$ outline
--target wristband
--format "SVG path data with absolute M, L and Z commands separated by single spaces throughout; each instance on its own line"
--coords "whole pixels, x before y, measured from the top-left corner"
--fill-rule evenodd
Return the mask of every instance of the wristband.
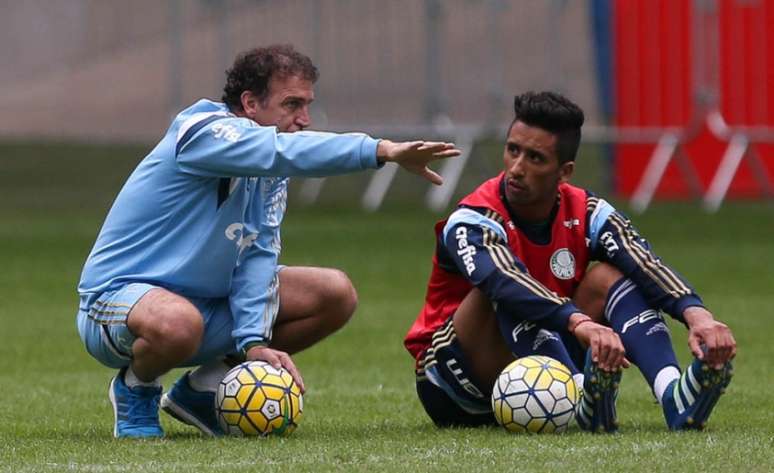
M 257 341 L 253 341 L 245 344 L 241 351 L 241 353 L 242 357 L 246 359 L 248 351 L 251 349 L 258 346 L 266 347 L 267 345 L 266 343 Z
M 569 330 L 571 334 L 575 335 L 575 332 L 580 325 L 587 322 L 592 322 L 594 321 L 590 318 L 584 318 L 578 322 Z

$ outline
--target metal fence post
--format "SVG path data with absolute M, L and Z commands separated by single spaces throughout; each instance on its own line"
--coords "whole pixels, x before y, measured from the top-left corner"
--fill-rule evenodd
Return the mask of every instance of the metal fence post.
M 179 110 L 182 105 L 182 69 L 183 47 L 183 28 L 181 19 L 183 8 L 183 4 L 181 0 L 169 0 L 168 5 L 169 41 L 170 47 L 169 62 L 168 66 L 169 70 L 168 83 L 168 104 L 170 116 L 174 116 Z
M 441 87 L 441 39 L 442 5 L 440 0 L 425 0 L 426 19 L 425 32 L 425 103 L 424 107 L 426 123 L 431 124 L 445 111 Z

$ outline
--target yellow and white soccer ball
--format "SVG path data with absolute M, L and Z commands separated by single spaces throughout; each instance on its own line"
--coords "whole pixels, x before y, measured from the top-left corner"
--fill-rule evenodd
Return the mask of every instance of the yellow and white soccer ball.
M 294 431 L 302 417 L 303 401 L 300 389 L 289 373 L 283 369 L 277 369 L 262 361 L 252 361 L 240 364 L 229 371 L 219 385 L 216 395 L 216 410 L 218 421 L 225 434 L 244 436 L 264 436 L 274 434 L 287 435 Z
M 550 357 L 544 356 L 529 356 L 515 360 L 502 371 L 494 385 L 492 396 L 492 406 L 496 420 L 506 429 L 513 432 L 523 432 L 544 433 L 565 431 L 573 418 L 580 394 L 570 371 L 565 365 Z

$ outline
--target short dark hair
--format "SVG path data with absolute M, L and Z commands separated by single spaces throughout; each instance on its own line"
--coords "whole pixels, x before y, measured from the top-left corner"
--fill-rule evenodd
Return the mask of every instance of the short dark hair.
M 509 129 L 519 120 L 527 125 L 540 128 L 557 135 L 557 153 L 560 164 L 575 160 L 581 137 L 581 128 L 584 122 L 584 113 L 580 107 L 559 93 L 547 91 L 536 92 L 530 91 L 514 97 L 514 118 Z
M 319 71 L 308 56 L 298 52 L 291 44 L 279 44 L 249 50 L 242 53 L 237 56 L 231 68 L 226 71 L 227 78 L 223 93 L 222 100 L 232 110 L 242 110 L 241 95 L 244 91 L 250 90 L 263 102 L 268 96 L 271 78 L 283 78 L 291 76 L 297 76 L 314 83 L 319 77 Z

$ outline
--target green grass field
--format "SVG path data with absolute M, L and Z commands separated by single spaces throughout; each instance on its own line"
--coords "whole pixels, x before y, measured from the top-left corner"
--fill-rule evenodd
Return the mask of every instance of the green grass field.
M 112 412 L 106 393 L 112 372 L 87 356 L 75 329 L 76 286 L 81 268 L 112 198 L 144 148 L 59 145 L 40 146 L 0 145 L 0 263 L 0 334 L 0 472 L 83 471 L 90 472 L 311 471 L 340 470 L 367 471 L 774 471 L 774 353 L 772 349 L 774 290 L 774 210 L 765 204 L 727 204 L 718 215 L 707 216 L 688 204 L 660 204 L 635 221 L 660 255 L 696 284 L 710 308 L 734 329 L 739 346 L 735 378 L 704 432 L 667 433 L 660 410 L 638 372 L 631 368 L 624 376 L 619 402 L 620 435 L 588 435 L 574 427 L 564 436 L 511 435 L 497 428 L 437 430 L 424 415 L 413 389 L 412 360 L 402 346 L 402 337 L 420 308 L 433 245 L 432 224 L 439 217 L 408 203 L 393 201 L 384 212 L 364 214 L 352 206 L 327 203 L 316 208 L 302 208 L 291 201 L 283 231 L 283 264 L 333 266 L 346 270 L 358 289 L 361 303 L 351 324 L 322 343 L 294 357 L 307 383 L 304 417 L 298 430 L 288 438 L 246 439 L 209 439 L 161 414 L 167 438 L 156 441 L 117 441 L 112 438 Z M 681 362 L 689 361 L 684 328 L 672 323 L 673 335 Z M 180 372 L 174 372 L 164 379 L 168 386 Z

